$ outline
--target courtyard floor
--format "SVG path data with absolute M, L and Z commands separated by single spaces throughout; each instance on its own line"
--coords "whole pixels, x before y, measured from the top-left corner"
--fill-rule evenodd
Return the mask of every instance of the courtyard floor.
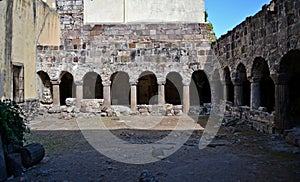
M 221 126 L 213 142 L 203 149 L 199 149 L 199 141 L 204 131 L 201 125 L 205 126 L 205 119 L 201 119 L 196 123 L 187 118 L 169 117 L 143 117 L 133 116 L 131 117 L 109 118 L 86 118 L 67 120 L 55 118 L 39 118 L 30 122 L 31 133 L 27 137 L 27 143 L 38 142 L 45 146 L 46 155 L 40 163 L 26 170 L 29 181 L 103 181 L 139 181 L 141 173 L 146 170 L 154 176 L 156 180 L 164 182 L 201 181 L 300 181 L 300 149 L 287 144 L 280 136 L 263 134 L 250 130 L 246 126 L 232 127 Z M 133 148 L 154 143 L 159 145 L 149 145 L 153 147 L 162 146 L 152 150 L 150 157 L 147 148 L 142 150 L 134 150 L 128 153 L 129 145 L 140 144 Z M 114 140 L 105 135 L 97 135 L 105 130 L 110 131 L 111 135 L 122 140 Z M 165 143 L 159 142 L 168 136 L 172 137 Z M 166 156 L 170 148 L 174 149 L 170 156 Z M 147 163 L 142 161 L 150 161 L 157 158 L 156 162 Z M 95 147 L 96 142 L 101 143 Z M 178 124 L 180 120 L 185 121 Z M 134 164 L 129 164 L 132 160 Z M 102 123 L 101 127 L 98 123 Z M 179 131 L 174 133 L 171 131 Z

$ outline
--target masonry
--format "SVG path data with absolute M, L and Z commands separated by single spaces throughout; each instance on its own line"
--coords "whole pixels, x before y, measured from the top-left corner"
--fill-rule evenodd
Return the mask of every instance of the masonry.
M 61 46 L 38 46 L 38 57 L 37 72 L 44 83 L 50 83 L 51 92 L 53 96 L 53 106 L 65 105 L 66 98 L 76 98 L 76 107 L 85 111 L 82 105 L 86 100 L 102 98 L 105 106 L 118 105 L 129 106 L 134 114 L 142 105 L 159 105 L 163 108 L 166 103 L 179 106 L 183 112 L 188 113 L 190 106 L 190 100 L 202 100 L 197 104 L 210 102 L 210 91 L 208 81 L 212 71 L 212 60 L 211 42 L 215 40 L 212 27 L 209 23 L 192 23 L 179 22 L 157 23 L 84 24 L 84 8 L 83 1 L 57 1 L 57 8 L 61 21 Z M 200 98 L 190 98 L 190 82 L 199 83 L 201 79 L 201 84 L 193 85 L 204 93 Z M 147 115 L 156 111 L 149 111 L 149 107 L 143 106 L 141 110 L 147 109 Z
M 299 40 L 300 32 L 299 12 L 300 4 L 299 0 L 274 0 L 268 5 L 263 6 L 261 10 L 256 15 L 249 17 L 232 30 L 217 40 L 212 46 L 220 63 L 221 67 L 219 71 L 224 84 L 224 98 L 234 103 L 234 109 L 237 117 L 246 119 L 256 123 L 261 123 L 265 128 L 260 130 L 270 131 L 273 126 L 279 132 L 285 129 L 298 125 L 300 120 L 300 106 L 299 83 L 300 67 L 299 63 L 300 55 L 300 44 Z M 236 107 L 238 106 L 247 106 L 245 107 Z

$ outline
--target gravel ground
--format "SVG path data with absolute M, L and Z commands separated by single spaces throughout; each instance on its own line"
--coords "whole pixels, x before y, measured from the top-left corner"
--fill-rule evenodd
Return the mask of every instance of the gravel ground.
M 27 143 L 38 142 L 44 145 L 46 151 L 46 155 L 40 163 L 26 170 L 25 173 L 30 181 L 110 181 L 123 181 L 127 182 L 136 181 L 155 181 L 154 178 L 158 181 L 182 182 L 183 181 L 300 181 L 300 159 L 299 148 L 287 144 L 278 136 L 272 135 L 268 135 L 249 130 L 244 126 L 234 127 L 221 127 L 213 142 L 205 148 L 200 150 L 198 146 L 199 140 L 203 133 L 203 128 L 198 124 L 193 125 L 195 128 L 191 136 L 175 153 L 156 162 L 145 164 L 129 164 L 120 162 L 113 160 L 97 151 L 87 140 L 79 128 L 79 124 L 75 119 L 69 120 L 65 120 L 54 118 L 33 119 L 30 124 L 31 132 L 27 137 Z M 113 134 L 121 139 L 130 143 L 136 143 L 149 144 L 160 140 L 169 135 L 172 130 L 187 130 L 188 125 L 181 128 L 175 128 L 179 120 L 177 117 L 169 117 L 165 118 L 157 117 L 149 117 L 145 118 L 137 117 L 126 117 L 122 118 L 104 118 L 102 120 L 105 125 Z M 141 121 L 156 125 L 150 129 L 133 129 L 132 126 Z M 106 150 L 112 154 L 122 150 L 117 145 Z M 141 177 L 141 173 L 153 176 L 143 178 Z M 92 119 L 84 119 L 88 124 Z M 204 121 L 200 120 L 200 124 L 204 125 Z M 108 144 L 114 141 L 107 141 Z M 157 125 L 156 121 L 161 121 Z M 144 152 L 146 157 L 147 151 Z M 176 137 L 182 137 L 182 135 Z

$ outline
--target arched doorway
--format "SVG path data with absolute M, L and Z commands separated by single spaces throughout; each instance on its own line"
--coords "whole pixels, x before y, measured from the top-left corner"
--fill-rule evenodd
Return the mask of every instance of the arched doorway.
M 182 104 L 183 88 L 182 78 L 179 73 L 174 72 L 170 72 L 167 76 L 166 78 L 165 91 L 165 99 L 166 103 L 167 103 L 175 105 L 180 105 Z
M 60 103 L 61 105 L 65 105 L 66 103 L 66 98 L 72 98 L 76 97 L 76 90 L 72 74 L 71 74 L 68 72 L 63 72 L 61 77 L 60 88 Z
M 240 99 L 241 103 L 239 104 L 246 106 L 250 106 L 250 92 L 251 88 L 250 87 L 250 83 L 248 79 L 247 78 L 246 70 L 245 66 L 241 63 L 240 63 L 237 68 L 237 76 L 240 83 L 239 83 L 241 87 L 242 91 L 241 94 L 242 94 Z
M 90 72 L 86 74 L 83 79 L 83 99 L 102 99 L 103 97 L 103 87 L 102 80 L 100 76 L 100 75 L 94 72 Z
M 192 74 L 192 81 L 190 85 L 190 104 L 193 105 L 202 105 L 205 103 L 210 103 L 211 101 L 211 91 L 209 82 L 207 77 L 204 71 L 200 70 L 196 71 Z
M 52 85 L 50 81 L 50 78 L 47 73 L 43 71 L 40 71 L 36 74 L 38 74 L 40 79 L 39 84 L 39 89 L 38 87 L 39 93 L 40 102 L 44 104 L 51 104 L 53 101 L 53 94 Z
M 252 77 L 254 78 L 254 82 L 256 82 L 255 78 L 257 80 L 259 88 L 259 93 L 254 100 L 257 100 L 260 104 L 257 106 L 266 107 L 268 112 L 270 112 L 274 111 L 275 97 L 275 86 L 273 81 L 270 76 L 269 68 L 267 62 L 262 58 L 256 58 L 253 63 L 252 72 Z
M 300 50 L 292 50 L 287 53 L 282 59 L 280 65 L 280 71 L 278 71 L 282 74 L 286 74 L 289 79 L 288 82 L 288 93 L 284 93 L 288 96 L 286 101 L 287 105 L 282 107 L 287 107 L 286 112 L 288 113 L 284 113 L 288 116 L 288 119 L 293 126 L 298 125 L 300 125 L 300 90 L 299 86 L 300 74 Z
M 234 103 L 234 88 L 233 84 L 231 80 L 231 75 L 230 71 L 228 67 L 225 67 L 224 70 L 224 76 L 226 88 L 226 90 L 223 90 L 226 92 L 225 97 L 224 99 L 233 103 Z
M 110 79 L 111 81 L 111 93 L 112 105 L 120 105 L 129 106 L 130 104 L 130 90 L 129 77 L 127 73 L 123 72 L 117 72 L 113 74 Z
M 152 104 L 150 105 L 157 104 L 158 102 L 158 97 L 157 99 L 158 92 L 158 88 L 157 79 L 154 73 L 150 72 L 151 71 L 146 71 L 141 74 L 138 80 L 137 91 L 137 104 Z

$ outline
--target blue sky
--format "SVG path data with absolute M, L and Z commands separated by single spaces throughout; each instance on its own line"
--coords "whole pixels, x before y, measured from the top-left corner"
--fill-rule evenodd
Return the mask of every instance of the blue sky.
M 259 11 L 260 11 L 264 4 L 268 4 L 272 1 L 270 0 L 205 0 L 205 8 L 208 13 L 208 21 L 212 23 L 217 37 L 218 39 L 222 34 L 226 34 L 227 32 L 228 31 L 232 29 L 237 25 L 244 21 L 246 17 L 251 16 L 255 14 Z

